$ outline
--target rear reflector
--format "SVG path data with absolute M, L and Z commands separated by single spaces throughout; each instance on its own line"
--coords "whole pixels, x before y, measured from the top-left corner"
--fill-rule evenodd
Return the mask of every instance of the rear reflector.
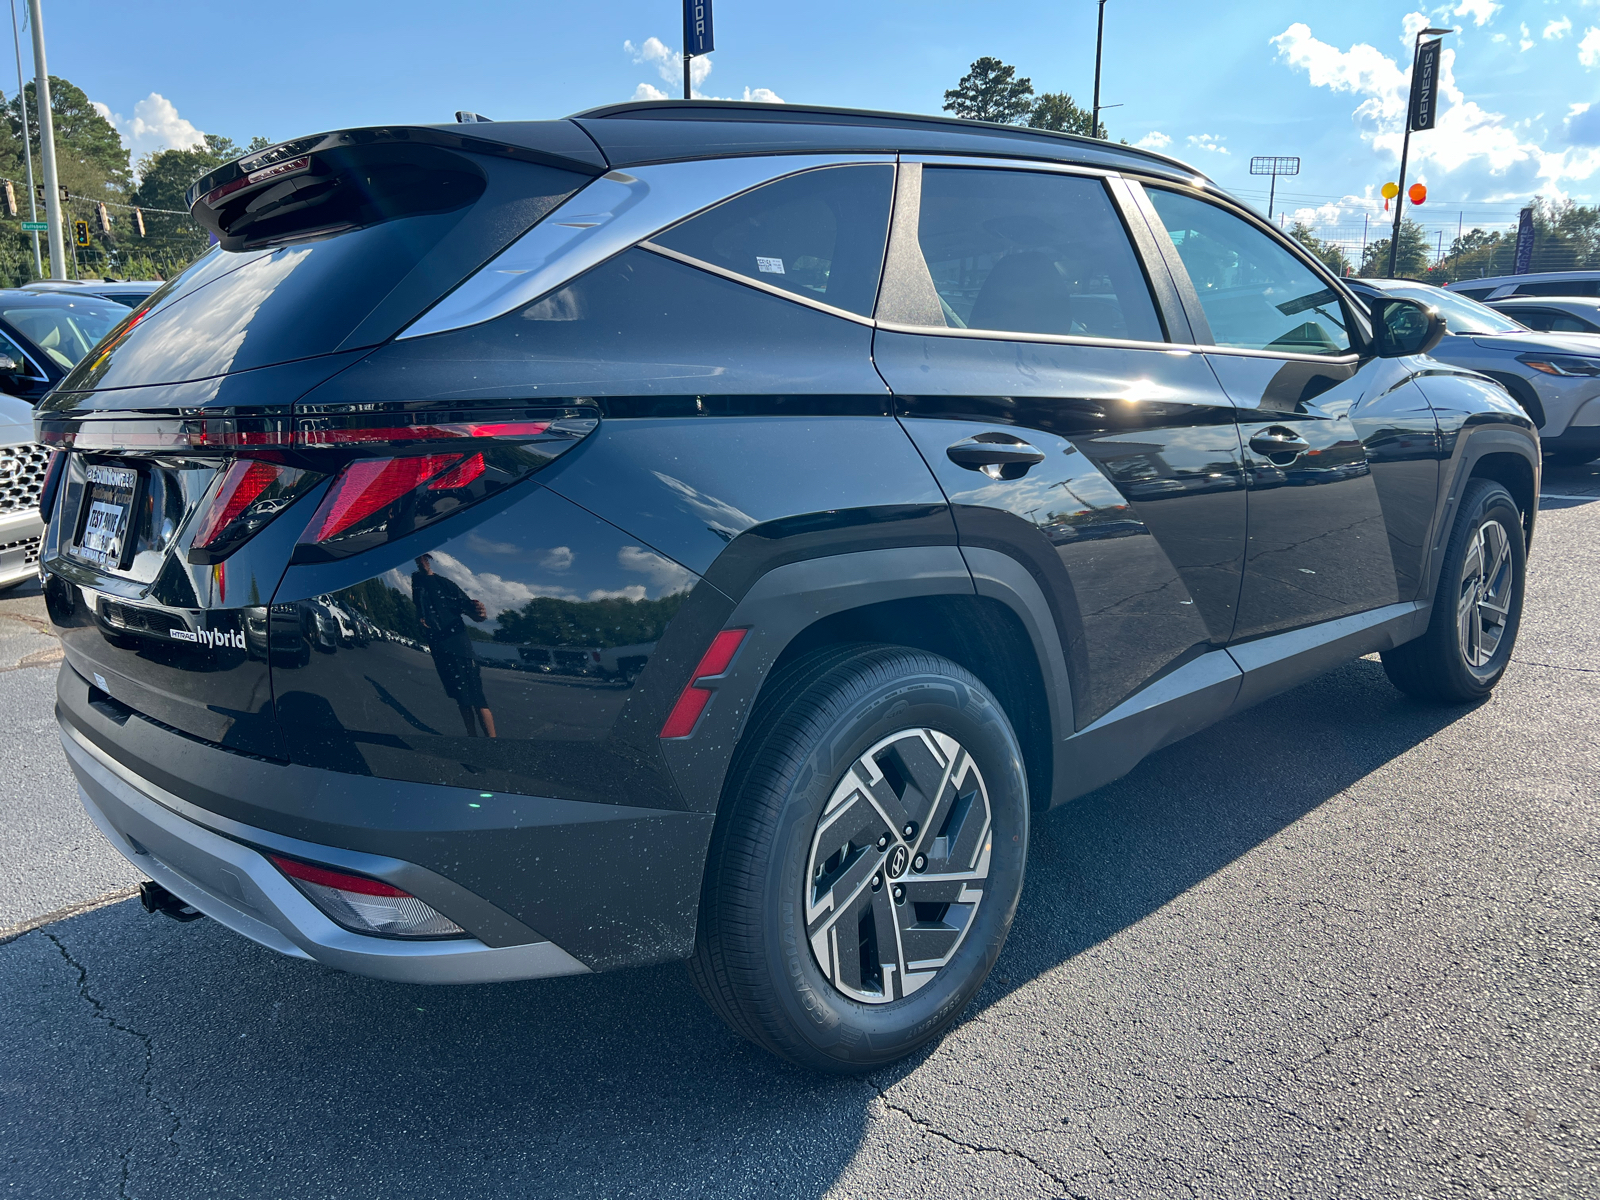
M 390 884 L 274 855 L 268 855 L 274 865 L 294 882 L 298 889 L 331 919 L 342 926 L 360 933 L 399 937 L 429 938 L 459 936 L 465 933 L 463 929 L 417 898 Z
M 748 629 L 732 629 L 719 632 L 703 656 L 688 684 L 684 688 L 662 728 L 659 736 L 664 739 L 687 737 L 691 734 L 710 700 L 713 691 L 705 685 L 707 680 L 725 674 Z

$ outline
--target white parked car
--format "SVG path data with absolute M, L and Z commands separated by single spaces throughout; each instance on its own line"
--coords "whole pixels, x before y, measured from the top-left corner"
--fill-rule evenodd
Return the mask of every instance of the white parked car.
M 1549 296 L 1600 296 L 1600 270 L 1585 269 L 1557 272 L 1544 272 L 1461 280 L 1448 284 L 1447 289 L 1479 301 L 1493 301 L 1510 297 Z
M 26 399 L 0 394 L 0 589 L 9 588 L 37 575 L 41 539 L 44 528 L 38 505 L 49 455 L 45 448 L 34 441 L 33 407 Z

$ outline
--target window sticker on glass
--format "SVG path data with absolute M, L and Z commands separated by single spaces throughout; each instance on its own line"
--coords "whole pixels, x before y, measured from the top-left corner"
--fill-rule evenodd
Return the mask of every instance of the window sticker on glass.
M 785 274 L 784 266 L 782 258 L 763 257 L 757 256 L 756 261 L 759 272 L 764 273 L 781 275 Z

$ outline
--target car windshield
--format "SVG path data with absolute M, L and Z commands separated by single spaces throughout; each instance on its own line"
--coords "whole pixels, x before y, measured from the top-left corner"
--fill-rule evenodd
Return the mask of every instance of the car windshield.
M 1497 334 L 1527 331 L 1527 326 L 1470 298 L 1435 287 L 1417 284 L 1385 284 L 1380 285 L 1383 292 L 1389 295 L 1413 299 L 1436 308 L 1445 319 L 1448 332 L 1454 334 Z
M 108 332 L 129 313 L 129 308 L 108 300 L 70 300 L 61 304 L 0 307 L 0 317 L 63 370 L 70 370 Z

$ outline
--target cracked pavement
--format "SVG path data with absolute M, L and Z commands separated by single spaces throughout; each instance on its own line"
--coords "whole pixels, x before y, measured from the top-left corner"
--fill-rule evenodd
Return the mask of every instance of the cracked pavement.
M 17 887 L 0 905 L 0 1197 L 440 1196 L 1125 1197 L 1595 1197 L 1600 1187 L 1600 467 L 1549 471 L 1545 492 L 1587 498 L 1545 504 L 1516 662 L 1492 700 L 1474 708 L 1430 708 L 1404 699 L 1366 659 L 1159 753 L 1128 777 L 1036 822 L 1023 907 L 997 969 L 961 1022 L 939 1045 L 896 1067 L 854 1080 L 808 1076 L 740 1042 L 700 1004 L 680 967 L 489 987 L 427 989 L 378 983 L 279 958 L 206 921 L 180 926 L 123 901 L 32 924 L 113 897 L 135 877 L 79 813 L 49 717 L 52 665 L 0 671 L 0 864 Z M 42 649 L 5 620 L 31 600 L 0 600 L 0 669 Z

